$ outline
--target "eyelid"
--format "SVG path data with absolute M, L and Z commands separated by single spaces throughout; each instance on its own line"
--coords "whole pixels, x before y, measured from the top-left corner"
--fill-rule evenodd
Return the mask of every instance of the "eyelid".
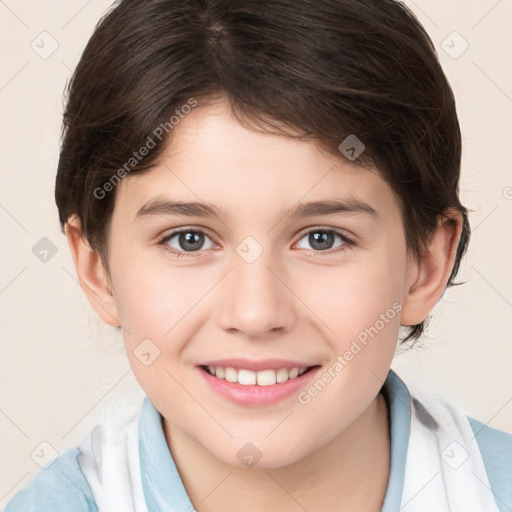
M 199 254 L 204 252 L 204 250 L 194 251 L 190 252 L 182 251 L 178 251 L 174 249 L 169 247 L 167 244 L 171 239 L 180 234 L 184 232 L 194 232 L 203 234 L 211 240 L 215 245 L 219 245 L 209 233 L 207 229 L 202 227 L 188 226 L 182 226 L 184 227 L 177 228 L 173 230 L 169 233 L 159 237 L 157 241 L 157 245 L 162 247 L 165 251 L 172 254 L 176 256 L 195 257 Z
M 184 226 L 176 229 L 165 235 L 159 237 L 157 244 L 169 253 L 177 257 L 185 256 L 186 257 L 196 257 L 206 251 L 202 250 L 189 252 L 185 251 L 178 251 L 169 247 L 167 244 L 169 240 L 184 232 L 195 232 L 203 234 L 209 238 L 214 244 L 218 245 L 205 227 Z M 307 228 L 298 235 L 298 240 L 293 244 L 294 246 L 305 236 L 313 232 L 321 232 L 319 231 L 331 232 L 338 235 L 342 239 L 344 243 L 337 248 L 323 251 L 317 251 L 311 250 L 315 257 L 334 254 L 342 251 L 349 247 L 354 246 L 355 242 L 351 236 L 346 235 L 344 231 L 339 228 L 319 225 Z
M 355 242 L 352 236 L 346 233 L 346 231 L 335 227 L 318 225 L 311 228 L 307 228 L 299 234 L 300 238 L 299 239 L 312 232 L 323 231 L 329 232 L 333 232 L 339 235 L 343 238 L 353 243 Z
M 303 232 L 299 235 L 299 239 L 294 245 L 294 246 L 305 236 L 313 232 L 329 232 L 333 233 L 337 235 L 343 240 L 343 244 L 340 246 L 322 251 L 309 250 L 313 257 L 317 257 L 330 256 L 334 254 L 338 254 L 356 245 L 354 241 L 351 236 L 346 235 L 344 231 L 339 228 L 324 226 L 319 225 L 312 228 L 308 228 Z

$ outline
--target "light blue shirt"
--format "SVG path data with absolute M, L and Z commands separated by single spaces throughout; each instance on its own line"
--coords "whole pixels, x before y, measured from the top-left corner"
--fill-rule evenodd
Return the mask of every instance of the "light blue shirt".
M 192 512 L 194 508 L 185 489 L 165 439 L 161 415 L 146 396 L 139 415 L 139 451 L 142 485 L 148 512 L 162 512 L 169 511 Z M 9 503 L 4 512 L 99 512 L 93 496 L 77 460 L 79 448 L 72 448 L 61 454 L 47 469 L 40 469 L 23 489 L 19 491 Z M 388 405 L 390 422 L 391 452 L 390 473 L 387 490 L 381 512 L 399 512 L 403 488 L 412 412 L 422 421 L 428 423 L 428 413 L 421 409 L 421 405 L 412 401 L 415 411 L 411 411 L 411 399 L 406 385 L 394 371 L 390 370 L 381 391 Z M 490 427 L 468 416 L 481 453 L 496 503 L 500 512 L 512 512 L 512 435 Z

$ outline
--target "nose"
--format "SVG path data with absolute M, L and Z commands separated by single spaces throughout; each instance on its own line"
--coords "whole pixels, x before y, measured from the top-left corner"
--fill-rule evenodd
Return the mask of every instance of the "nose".
M 283 265 L 278 265 L 265 250 L 255 261 L 249 263 L 235 253 L 233 259 L 233 268 L 226 277 L 219 297 L 220 301 L 219 322 L 221 327 L 227 331 L 242 333 L 247 337 L 253 339 L 259 339 L 270 336 L 280 335 L 292 329 L 297 317 L 295 309 L 298 301 L 287 283 Z

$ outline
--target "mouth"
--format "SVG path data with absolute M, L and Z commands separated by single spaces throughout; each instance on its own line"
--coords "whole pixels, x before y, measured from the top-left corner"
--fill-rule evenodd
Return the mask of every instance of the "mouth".
M 307 365 L 304 361 L 279 359 L 254 360 L 243 358 L 234 358 L 211 361 L 204 361 L 195 367 L 202 381 L 216 394 L 231 402 L 244 407 L 267 407 L 293 397 L 311 382 L 321 369 L 321 365 Z
M 239 384 L 243 386 L 273 386 L 277 384 L 282 384 L 288 381 L 297 379 L 303 375 L 319 367 L 319 365 L 300 367 L 272 369 L 266 369 L 258 371 L 253 371 L 248 369 L 229 367 L 204 365 L 200 365 L 199 368 L 210 375 L 218 379 L 233 383 Z

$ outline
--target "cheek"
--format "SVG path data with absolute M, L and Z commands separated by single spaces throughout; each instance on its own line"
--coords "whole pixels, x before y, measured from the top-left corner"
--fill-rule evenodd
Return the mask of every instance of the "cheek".
M 132 259 L 130 269 L 121 274 L 122 267 L 118 267 L 119 274 L 122 278 L 117 289 L 116 301 L 123 330 L 123 336 L 126 353 L 135 377 L 147 395 L 153 398 L 161 396 L 163 390 L 172 394 L 179 393 L 179 389 L 172 377 L 181 380 L 179 365 L 181 354 L 191 333 L 183 331 L 188 325 L 186 319 L 191 315 L 192 291 L 184 285 L 177 276 L 169 276 L 169 272 L 155 267 L 138 265 L 136 259 Z
M 191 273 L 186 271 L 172 270 L 160 253 L 157 248 L 141 248 L 137 250 L 132 247 L 131 251 L 112 253 L 115 260 L 113 279 L 116 304 L 123 327 L 133 335 L 160 338 L 172 327 L 183 313 L 190 301 L 189 296 L 194 295 L 192 283 L 185 278 L 191 278 Z
M 141 254 L 118 262 L 113 280 L 118 312 L 123 329 L 123 334 L 126 350 L 136 374 L 148 376 L 151 372 L 145 368 L 140 368 L 140 361 L 136 361 L 141 352 L 146 353 L 145 348 L 161 355 L 151 365 L 151 371 L 160 372 L 166 368 L 175 367 L 180 363 L 182 354 L 189 340 L 193 338 L 204 322 L 208 298 L 204 296 L 214 286 L 218 276 L 212 274 L 211 270 L 200 272 L 197 268 L 173 267 L 161 257 L 161 261 L 148 261 L 147 255 Z M 163 373 L 164 378 L 168 378 L 168 374 Z
M 331 426 L 330 435 L 336 435 L 340 429 L 339 416 L 350 422 L 366 407 L 379 391 L 388 373 L 395 351 L 400 325 L 401 298 L 400 291 L 401 276 L 395 269 L 396 259 L 401 256 L 383 250 L 373 261 L 360 262 L 351 269 L 340 269 L 338 276 L 331 276 L 331 280 L 324 283 L 329 292 L 328 297 L 313 297 L 317 310 L 321 312 L 321 319 L 330 329 L 323 329 L 331 347 L 332 358 L 316 381 L 300 395 L 299 401 L 305 408 L 326 414 L 325 424 Z
M 307 303 L 310 308 L 325 325 L 334 346 L 338 350 L 344 350 L 347 343 L 376 324 L 379 331 L 383 331 L 383 336 L 393 336 L 392 331 L 397 332 L 399 327 L 399 314 L 404 277 L 404 270 L 401 253 L 387 248 L 365 254 L 361 253 L 360 259 L 355 259 L 348 265 L 342 265 L 318 272 L 304 280 L 300 294 L 307 299 Z

